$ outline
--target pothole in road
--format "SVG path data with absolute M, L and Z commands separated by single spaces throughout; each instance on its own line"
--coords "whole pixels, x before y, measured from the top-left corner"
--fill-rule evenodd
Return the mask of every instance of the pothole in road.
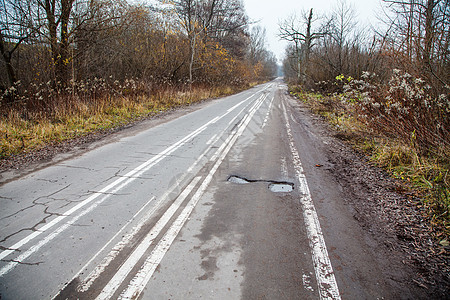
M 294 187 L 294 184 L 292 183 L 272 183 L 270 184 L 269 185 L 269 190 L 276 193 L 283 192 L 292 192 Z
M 237 184 L 244 184 L 260 182 L 269 183 L 268 188 L 271 191 L 275 193 L 285 193 L 292 192 L 294 188 L 294 183 L 281 181 L 265 180 L 253 180 L 238 176 L 234 175 L 230 175 L 232 176 L 229 176 L 227 181 Z
M 251 182 L 253 181 L 250 181 L 242 177 L 237 176 L 233 175 L 229 176 L 229 177 L 227 181 L 238 184 L 246 184 Z

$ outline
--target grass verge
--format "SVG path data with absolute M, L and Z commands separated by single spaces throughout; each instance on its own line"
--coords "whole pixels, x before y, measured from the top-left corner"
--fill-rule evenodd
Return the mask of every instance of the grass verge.
M 85 135 L 96 131 L 119 127 L 145 117 L 157 114 L 167 110 L 207 99 L 231 94 L 237 92 L 239 88 L 223 87 L 215 88 L 193 88 L 192 90 L 183 92 L 174 88 L 161 89 L 151 94 L 117 95 L 108 94 L 93 98 L 85 99 L 68 95 L 51 99 L 50 106 L 48 102 L 44 107 L 37 107 L 36 103 L 17 102 L 12 105 L 5 105 L 1 107 L 0 112 L 3 116 L 0 120 L 0 159 L 6 159 L 12 156 L 38 150 L 42 147 Z
M 426 208 L 427 215 L 423 217 L 428 218 L 435 232 L 435 239 L 443 246 L 448 246 L 450 233 L 450 216 L 449 212 L 450 202 L 450 160 L 448 153 L 436 151 L 424 155 L 418 150 L 413 139 L 408 143 L 391 135 L 387 136 L 377 133 L 360 121 L 351 104 L 346 102 L 338 95 L 325 96 L 318 94 L 305 92 L 296 87 L 290 86 L 290 93 L 306 104 L 313 112 L 322 116 L 337 129 L 341 138 L 348 141 L 354 148 L 366 154 L 372 162 L 386 170 L 401 183 L 403 189 L 414 193 L 417 198 L 421 199 L 418 205 Z

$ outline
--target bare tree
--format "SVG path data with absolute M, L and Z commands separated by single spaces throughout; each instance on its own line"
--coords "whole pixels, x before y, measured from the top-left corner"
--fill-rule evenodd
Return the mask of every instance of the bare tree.
M 248 48 L 249 53 L 248 54 L 249 56 L 249 60 L 254 64 L 261 60 L 262 55 L 266 45 L 266 29 L 262 27 L 257 25 L 252 28 L 250 32 L 250 42 Z
M 389 35 L 393 52 L 397 57 L 399 62 L 403 61 L 403 68 L 408 69 L 413 67 L 417 70 L 418 76 L 425 76 L 442 86 L 450 82 L 449 58 L 450 22 L 450 0 L 406 0 L 402 1 L 384 0 L 390 10 L 390 14 L 387 14 L 385 19 L 391 29 Z M 401 59 L 401 56 L 395 53 L 406 53 L 407 60 Z
M 12 62 L 12 57 L 14 53 L 19 47 L 23 43 L 30 39 L 35 35 L 39 28 L 34 26 L 30 15 L 32 10 L 30 3 L 26 3 L 18 1 L 8 0 L 0 0 L 0 50 L 6 70 L 8 82 L 7 85 L 11 86 L 18 80 Z
M 247 25 L 247 19 L 244 12 L 242 2 L 238 0 L 210 0 L 206 1 L 194 0 L 178 0 L 171 2 L 173 11 L 175 12 L 186 35 L 190 43 L 189 76 L 189 81 L 191 85 L 193 81 L 193 74 L 197 45 L 199 39 L 204 39 L 209 37 L 218 38 L 222 37 L 226 34 Z
M 312 7 L 307 15 L 304 11 L 300 22 L 294 14 L 279 25 L 279 38 L 292 42 L 293 42 L 297 61 L 297 78 L 299 82 L 305 83 L 308 73 L 310 53 L 314 45 L 314 41 L 324 35 L 324 32 L 312 32 L 312 28 L 313 22 L 318 19 L 313 19 L 313 10 Z
M 33 44 L 37 44 L 48 45 L 51 53 L 51 64 L 54 83 L 59 82 L 63 85 L 67 84 L 70 78 L 71 65 L 73 62 L 73 45 L 75 41 L 76 33 L 91 20 L 100 21 L 98 14 L 110 3 L 106 1 L 77 0 L 2 0 L 4 4 L 5 10 L 9 11 L 5 21 L 13 20 L 15 22 L 1 22 L 7 26 L 3 26 L 2 31 L 21 33 L 14 38 L 16 45 L 15 49 L 24 41 L 29 39 L 30 35 L 33 34 L 34 38 Z M 6 36 L 2 34 L 3 39 L 12 37 L 10 35 Z M 4 51 L 4 57 L 8 56 L 8 52 Z M 102 15 L 106 18 L 111 18 L 110 16 Z
M 357 24 L 356 17 L 356 13 L 354 7 L 347 3 L 346 0 L 338 0 L 336 5 L 327 20 L 325 24 L 327 34 L 323 40 L 323 45 L 325 48 L 326 58 L 327 62 L 337 74 L 348 73 L 348 66 L 349 52 L 351 48 L 357 46 L 358 39 L 355 36 L 355 29 Z

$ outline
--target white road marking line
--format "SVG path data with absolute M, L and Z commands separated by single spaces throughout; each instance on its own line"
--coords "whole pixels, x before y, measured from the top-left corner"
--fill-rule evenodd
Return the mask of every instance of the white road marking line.
M 294 123 L 299 124 L 299 122 L 297 122 L 294 118 L 292 112 L 290 115 L 291 119 Z
M 210 151 L 212 147 L 211 146 L 206 149 L 178 180 L 168 189 L 158 201 L 152 209 L 152 210 L 148 212 L 132 230 L 129 234 L 128 234 L 118 243 L 114 246 L 110 252 L 102 261 L 80 284 L 77 289 L 78 292 L 83 292 L 87 291 L 92 284 L 101 274 L 106 268 L 109 264 L 132 239 L 139 231 L 142 227 L 150 218 L 159 207 L 167 198 L 185 179 L 193 170 L 206 155 Z M 73 279 L 77 278 L 82 271 L 90 264 L 95 257 L 99 255 L 102 250 L 106 247 L 106 245 L 85 265 Z M 219 138 L 217 134 L 212 137 Z M 211 142 L 213 145 L 216 141 Z M 109 244 L 110 242 L 106 243 Z
M 101 201 L 95 203 L 85 210 L 80 212 L 80 215 L 62 225 L 49 235 L 32 246 L 26 251 L 19 255 L 16 259 L 0 269 L 0 277 L 5 275 L 21 262 L 68 228 L 68 227 L 90 211 L 107 198 L 139 177 L 143 173 L 147 171 L 167 156 L 185 144 L 189 140 L 195 137 L 205 130 L 210 125 L 223 118 L 240 105 L 255 95 L 255 93 L 234 106 L 224 114 L 211 120 L 196 130 L 164 150 L 157 155 L 148 160 L 100 190 L 64 213 L 10 247 L 10 249 L 0 252 L 0 260 L 12 253 L 33 239 L 37 237 L 74 213 L 80 210 L 92 202 L 101 195 L 106 195 Z M 119 189 L 110 190 L 119 185 Z
M 283 178 L 288 178 L 288 171 L 287 162 L 285 157 L 282 157 L 281 160 L 281 173 Z
M 298 151 L 295 146 L 294 140 L 285 107 L 282 101 L 283 112 L 286 122 L 286 126 L 290 149 L 293 159 L 294 167 L 299 183 L 299 192 L 303 195 L 300 200 L 302 205 L 304 218 L 308 237 L 312 255 L 316 278 L 318 285 L 319 295 L 320 299 L 341 299 L 340 296 L 338 287 L 328 254 L 324 238 L 321 230 L 320 223 L 311 196 Z
M 83 266 L 80 270 L 63 288 L 66 286 L 81 274 L 93 261 L 111 242 L 115 239 L 116 239 L 118 235 L 122 234 L 123 230 L 136 219 L 137 216 L 152 202 L 157 198 L 154 195 L 138 212 L 134 214 L 132 218 L 111 238 L 91 259 Z M 58 293 L 53 299 L 57 297 L 60 294 Z
M 155 239 L 172 217 L 186 198 L 201 179 L 201 177 L 199 176 L 194 178 L 191 182 L 177 198 L 175 201 L 163 215 L 142 241 L 122 265 L 112 278 L 97 297 L 96 300 L 106 299 L 110 299 L 129 273 L 142 257 Z
M 314 292 L 314 289 L 311 284 L 311 276 L 308 274 L 303 274 L 302 279 L 304 288 L 309 291 Z
M 219 149 L 219 150 L 215 152 L 215 153 L 210 159 L 211 162 L 215 161 L 220 153 L 220 152 L 226 145 L 226 143 L 223 143 Z M 252 111 L 257 104 L 258 106 L 259 101 L 264 101 L 267 96 L 268 95 L 261 95 L 255 102 L 253 106 L 251 107 L 249 111 Z M 228 126 L 232 125 L 238 117 L 247 106 L 246 106 L 228 123 Z M 242 125 L 242 123 L 245 118 L 244 116 L 243 120 L 240 121 Z M 231 135 L 227 138 L 229 139 L 233 136 Z
M 268 110 L 262 125 L 262 129 L 266 126 L 271 110 L 274 98 L 274 96 L 273 96 L 268 108 Z
M 238 130 L 232 135 L 232 139 L 228 142 L 227 138 L 227 146 L 220 155 L 212 168 L 197 191 L 182 212 L 168 230 L 162 239 L 158 243 L 137 274 L 132 280 L 127 289 L 123 291 L 119 297 L 119 299 L 137 299 L 149 281 L 157 267 L 161 261 L 193 210 L 206 190 L 218 168 L 238 138 L 243 132 L 255 113 L 260 108 L 266 97 L 262 97 L 252 108 L 245 118 Z M 222 150 L 218 148 L 217 152 L 221 152 Z
M 213 135 L 206 143 L 206 145 L 210 145 L 215 141 L 217 134 Z

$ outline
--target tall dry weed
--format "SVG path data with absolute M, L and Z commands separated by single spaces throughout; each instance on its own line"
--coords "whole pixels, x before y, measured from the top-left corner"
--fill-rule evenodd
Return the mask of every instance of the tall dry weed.
M 349 80 L 348 84 L 344 86 L 344 96 L 354 107 L 355 116 L 373 130 L 384 135 L 399 138 L 405 142 L 411 144 L 422 154 L 432 153 L 440 156 L 450 151 L 450 88 L 446 87 L 447 93 L 434 97 L 430 86 L 423 80 L 412 76 L 399 70 L 394 70 L 391 79 L 386 83 L 377 82 L 376 74 L 365 72 L 360 80 Z

